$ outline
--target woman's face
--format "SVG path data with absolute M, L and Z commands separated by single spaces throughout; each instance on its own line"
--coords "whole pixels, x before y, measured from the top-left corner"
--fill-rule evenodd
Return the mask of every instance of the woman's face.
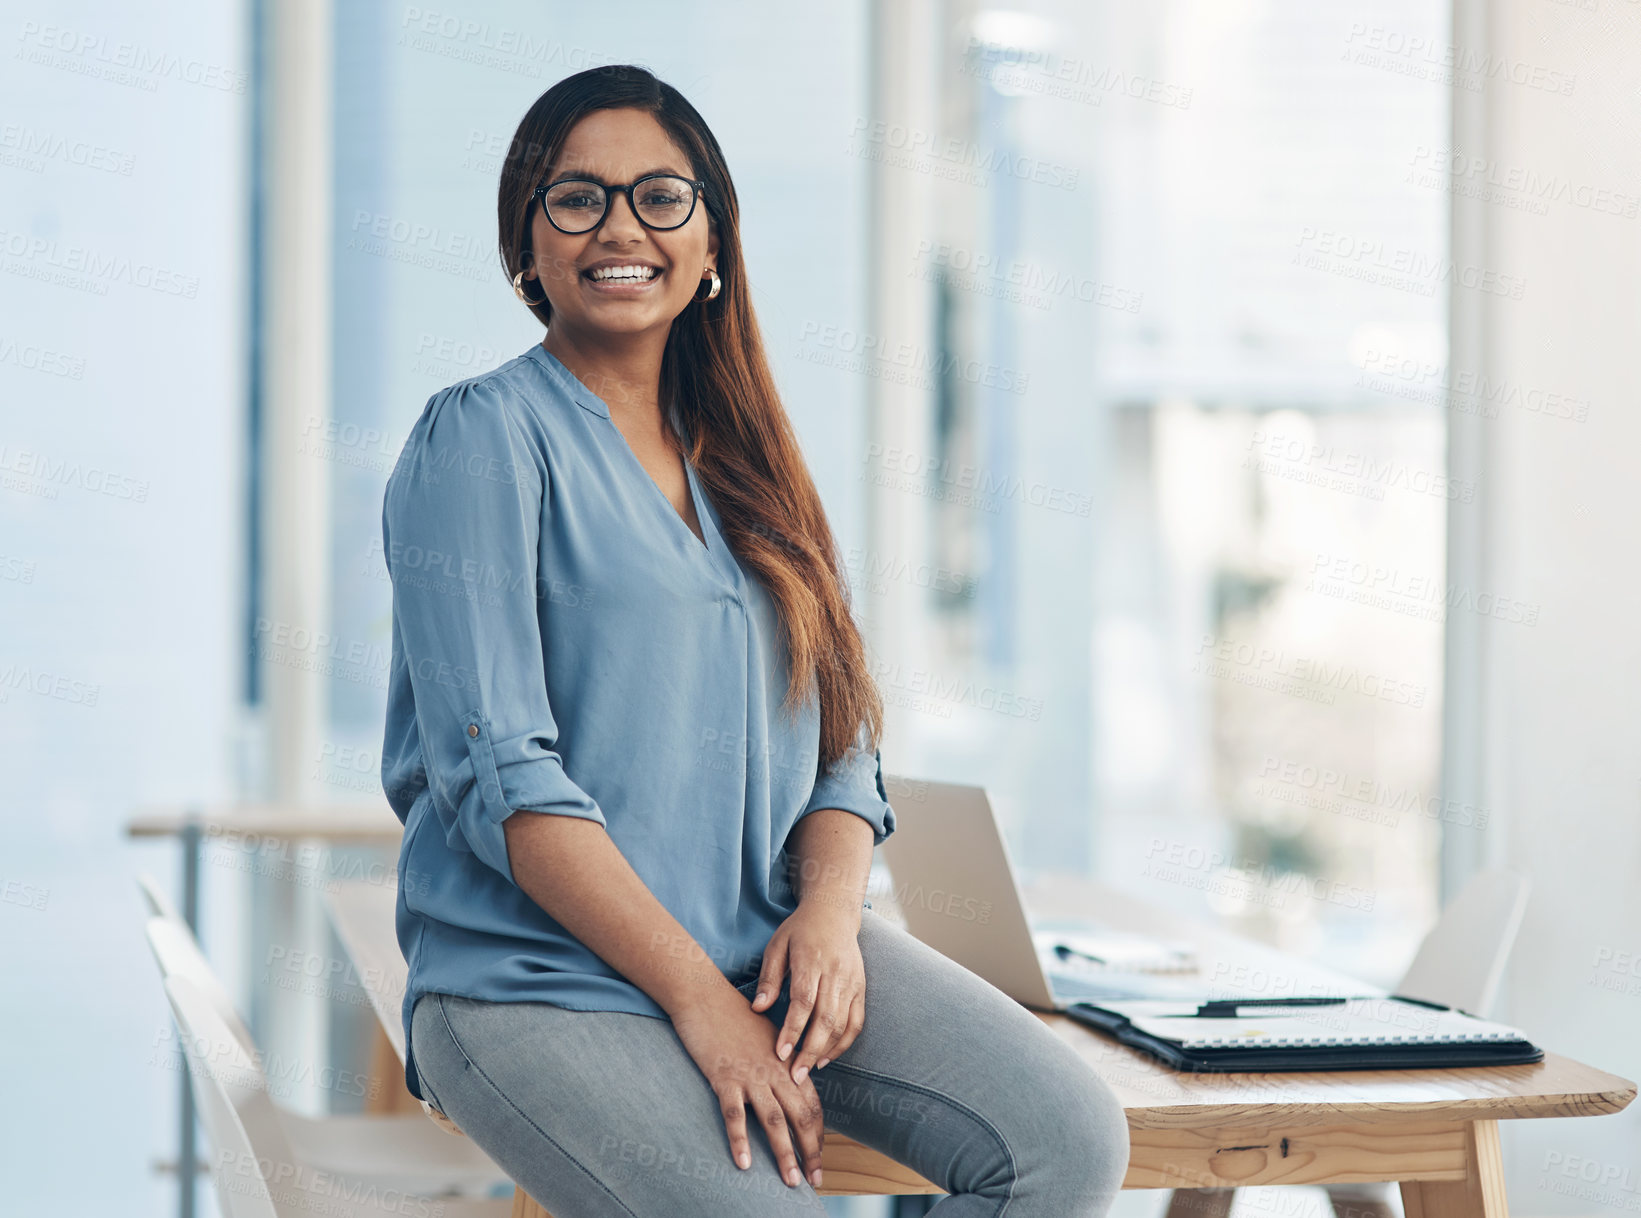
M 534 257 L 524 279 L 539 279 L 550 303 L 553 328 L 588 335 L 636 334 L 655 329 L 665 332 L 701 287 L 706 268 L 715 267 L 718 242 L 704 201 L 698 199 L 689 221 L 676 229 L 658 231 L 647 228 L 636 217 L 625 193 L 611 192 L 603 222 L 585 233 L 567 234 L 556 229 L 539 204 L 532 209 L 531 234 Z M 628 184 L 651 173 L 668 173 L 693 180 L 692 164 L 651 115 L 634 109 L 611 109 L 591 113 L 575 125 L 544 180 L 550 183 L 566 177 L 584 177 L 607 184 Z M 643 283 L 598 284 L 588 275 L 592 266 L 611 260 L 655 267 L 655 277 Z

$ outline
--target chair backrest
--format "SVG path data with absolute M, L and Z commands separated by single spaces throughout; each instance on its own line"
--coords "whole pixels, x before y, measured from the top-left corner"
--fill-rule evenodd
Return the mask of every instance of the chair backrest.
M 150 915 L 167 918 L 187 924 L 155 879 L 148 873 L 137 874 L 136 880 Z
M 223 1021 L 248 1055 L 255 1057 L 259 1051 L 251 1033 L 241 1017 L 229 992 L 209 963 L 193 933 L 184 922 L 164 916 L 154 916 L 145 923 L 146 937 L 163 977 L 185 977 L 207 996 Z
M 175 975 L 162 981 L 180 1035 L 197 1108 L 212 1149 L 212 1173 L 223 1218 L 283 1218 L 282 1207 L 276 1205 L 266 1173 L 288 1165 L 294 1170 L 295 1160 L 267 1090 L 264 1075 L 221 1018 L 209 996 L 187 978 Z
M 1504 869 L 1492 869 L 1477 873 L 1443 911 L 1436 925 L 1425 937 L 1414 959 L 1396 989 L 1396 994 L 1437 1002 L 1483 1018 L 1492 1005 L 1526 908 L 1530 884 L 1524 875 Z

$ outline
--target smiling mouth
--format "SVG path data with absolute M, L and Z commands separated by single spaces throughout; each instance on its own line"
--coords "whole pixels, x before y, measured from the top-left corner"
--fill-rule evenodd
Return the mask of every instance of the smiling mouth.
M 638 285 L 652 282 L 661 275 L 659 268 L 633 265 L 621 267 L 600 268 L 582 273 L 584 278 L 596 284 L 623 285 Z

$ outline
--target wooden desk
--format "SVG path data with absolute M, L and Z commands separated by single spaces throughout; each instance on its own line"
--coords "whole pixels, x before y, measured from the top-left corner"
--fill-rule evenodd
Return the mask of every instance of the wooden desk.
M 354 802 L 318 805 L 294 805 L 237 802 L 217 804 L 144 806 L 125 825 L 130 837 L 224 838 L 243 844 L 262 838 L 285 841 L 310 839 L 349 844 L 395 844 L 402 838 L 403 826 L 388 804 Z
M 1534 1065 L 1440 1070 L 1267 1074 L 1181 1074 L 1059 1014 L 1037 1013 L 1052 1032 L 1072 1045 L 1115 1091 L 1127 1111 L 1132 1149 L 1124 1188 L 1200 1188 L 1390 1181 L 1399 1182 L 1408 1218 L 1506 1218 L 1504 1185 L 1498 1120 L 1597 1115 L 1621 1111 L 1636 1095 L 1634 1083 L 1553 1054 Z M 1208 926 L 1198 925 L 1104 887 L 1069 878 L 1045 877 L 1025 887 L 1033 916 L 1087 915 L 1117 926 L 1195 941 L 1205 985 L 1226 988 L 1240 975 L 1243 986 L 1282 996 L 1357 983 L 1343 975 Z M 393 887 L 354 884 L 331 896 L 331 910 L 361 976 L 379 978 L 383 1001 L 371 1000 L 402 1060 L 403 1048 L 397 997 L 405 990 L 405 967 L 393 934 Z M 823 1147 L 824 1195 L 939 1193 L 940 1189 L 902 1165 L 829 1129 Z M 514 1218 L 550 1218 L 521 1189 L 515 1195 Z M 890 894 L 872 893 L 874 909 L 896 920 Z
M 1038 1014 L 1055 1033 L 1069 1042 L 1118 1094 L 1128 1115 L 1132 1150 L 1125 1188 L 1230 1188 L 1243 1186 L 1388 1181 L 1400 1183 L 1407 1218 L 1503 1218 L 1506 1212 L 1498 1120 L 1598 1115 L 1620 1111 L 1636 1096 L 1635 1083 L 1553 1054 L 1533 1065 L 1460 1069 L 1268 1074 L 1187 1074 L 1176 1072 L 1062 1015 Z M 1114 890 L 1067 877 L 1044 877 L 1026 888 L 1026 898 L 1034 916 L 1057 917 L 1082 913 L 1121 928 L 1192 940 L 1197 945 L 1200 973 L 1209 988 L 1249 988 L 1255 996 L 1282 997 L 1359 985 L 1344 975 L 1149 905 Z

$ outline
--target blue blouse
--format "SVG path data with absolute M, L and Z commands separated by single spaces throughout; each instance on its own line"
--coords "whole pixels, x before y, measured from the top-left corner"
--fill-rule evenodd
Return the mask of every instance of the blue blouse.
M 407 1088 L 422 1099 L 409 1046 L 413 1004 L 425 992 L 668 1017 L 656 1002 L 581 943 L 517 886 L 501 823 L 517 810 L 575 816 L 600 822 L 641 879 L 733 983 L 756 976 L 770 936 L 797 907 L 785 860 L 787 837 L 800 817 L 820 808 L 845 809 L 869 821 L 879 844 L 895 829 L 877 751 L 866 752 L 864 723 L 850 752 L 823 774 L 819 768 L 819 709 L 814 690 L 794 720 L 782 709 L 789 669 L 772 598 L 726 546 L 715 509 L 686 458 L 686 474 L 706 543 L 697 537 L 634 454 L 604 403 L 538 343 L 502 366 L 434 393 L 414 425 L 384 489 L 383 545 L 392 587 L 391 667 L 382 764 L 384 792 L 405 827 L 398 865 L 397 937 L 410 970 L 403 1005 Z

